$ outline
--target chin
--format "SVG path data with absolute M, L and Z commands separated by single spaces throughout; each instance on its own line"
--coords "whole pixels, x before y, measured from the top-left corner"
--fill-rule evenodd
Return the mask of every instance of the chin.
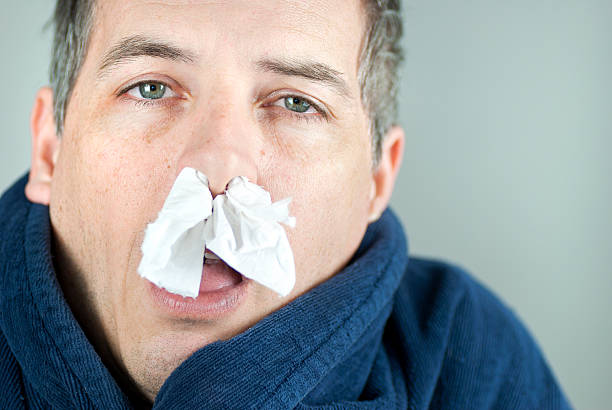
M 125 368 L 136 386 L 149 400 L 153 400 L 160 388 L 173 371 L 197 350 L 215 341 L 196 332 L 169 330 L 164 333 L 144 341 L 131 348 L 125 360 Z

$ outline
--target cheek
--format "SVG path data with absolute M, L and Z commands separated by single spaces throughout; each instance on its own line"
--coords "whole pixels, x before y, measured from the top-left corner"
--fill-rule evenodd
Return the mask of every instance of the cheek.
M 72 225 L 73 237 L 84 238 L 79 245 L 83 258 L 98 266 L 95 271 L 106 271 L 110 275 L 118 275 L 127 270 L 132 250 L 147 223 L 160 209 L 164 199 L 158 194 L 165 191 L 164 183 L 172 179 L 165 175 L 174 172 L 172 147 L 159 148 L 157 142 L 149 143 L 150 130 L 137 132 L 129 127 L 123 129 L 117 124 L 108 121 L 103 125 L 100 119 L 88 123 L 83 121 L 79 122 L 92 125 L 66 140 L 66 151 L 63 146 L 61 154 L 66 159 L 62 165 L 61 189 L 58 195 L 64 207 L 68 202 L 73 208 L 63 217 Z
M 164 198 L 162 193 L 170 189 L 164 185 L 173 178 L 168 175 L 175 172 L 171 160 L 164 155 L 160 155 L 163 150 L 149 149 L 140 145 L 135 145 L 136 151 L 124 146 L 118 147 L 110 147 L 100 152 L 98 157 L 106 165 L 99 168 L 96 177 L 95 185 L 100 202 L 100 218 L 106 222 L 107 226 L 102 236 L 110 240 L 107 263 L 111 264 L 122 263 L 129 263 L 130 257 L 124 254 L 137 248 L 146 224 L 152 221 L 163 204 Z M 125 270 L 129 266 L 120 266 L 121 270 Z
M 295 229 L 287 228 L 287 233 L 294 252 L 298 281 L 297 287 L 303 290 L 327 278 L 342 268 L 352 256 L 359 244 L 367 225 L 371 176 L 369 169 L 367 154 L 356 148 L 349 152 L 338 150 L 334 156 L 327 152 L 317 156 L 309 156 L 302 161 L 276 162 L 275 172 L 265 176 L 264 184 L 273 194 L 273 199 L 278 200 L 289 196 L 293 198 L 290 207 L 291 214 L 296 217 L 297 223 Z

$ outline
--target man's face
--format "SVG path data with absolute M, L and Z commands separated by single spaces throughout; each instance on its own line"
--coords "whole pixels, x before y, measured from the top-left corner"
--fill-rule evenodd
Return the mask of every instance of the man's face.
M 235 335 L 343 268 L 359 245 L 369 220 L 374 182 L 367 117 L 362 106 L 357 75 L 359 54 L 366 21 L 358 1 L 299 1 L 283 0 L 189 1 L 99 0 L 88 52 L 72 94 L 52 183 L 50 205 L 62 285 L 85 299 L 82 317 L 95 322 L 88 326 L 102 353 L 107 348 L 115 364 L 130 377 L 149 398 L 153 398 L 169 373 L 192 352 L 210 342 Z M 243 175 L 270 192 L 273 200 L 293 197 L 290 207 L 298 226 L 286 230 L 295 256 L 297 285 L 286 299 L 251 281 L 239 303 L 219 314 L 196 320 L 163 310 L 151 299 L 150 284 L 137 274 L 144 229 L 156 217 L 179 171 L 189 165 L 207 174 L 213 194 L 221 193 L 231 177 Z M 132 43 L 160 43 L 171 48 L 149 55 L 127 55 L 116 46 L 130 38 Z

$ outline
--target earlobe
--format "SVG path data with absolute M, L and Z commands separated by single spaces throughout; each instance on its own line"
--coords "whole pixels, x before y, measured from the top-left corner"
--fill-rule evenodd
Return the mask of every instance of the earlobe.
M 381 157 L 378 165 L 373 175 L 373 192 L 370 204 L 370 212 L 369 223 L 374 222 L 379 218 L 388 205 L 402 161 L 403 155 L 405 137 L 403 129 L 398 126 L 393 126 L 388 131 L 383 142 Z
M 60 146 L 59 139 L 57 135 L 55 122 L 53 112 L 53 93 L 50 88 L 46 87 L 38 90 L 30 119 L 30 124 L 32 139 L 31 167 L 28 182 L 25 189 L 26 197 L 32 202 L 47 205 L 49 204 L 51 191 L 51 183 Z

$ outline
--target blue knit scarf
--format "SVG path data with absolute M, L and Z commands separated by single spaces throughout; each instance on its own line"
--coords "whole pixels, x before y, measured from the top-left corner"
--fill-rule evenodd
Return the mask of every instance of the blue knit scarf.
M 343 271 L 232 339 L 213 343 L 197 351 L 172 373 L 160 390 L 153 408 L 267 409 L 286 408 L 405 408 L 408 403 L 404 373 L 390 359 L 382 343 L 382 334 L 392 308 L 394 294 L 400 283 L 407 264 L 406 242 L 401 226 L 392 212 L 386 211 L 378 222 L 371 225 L 353 259 Z M 0 202 L 0 356 L 3 352 L 15 362 L 7 365 L 24 384 L 20 389 L 7 381 L 7 389 L 16 389 L 14 396 L 0 387 L 0 397 L 23 397 L 21 401 L 6 404 L 10 407 L 130 409 L 129 402 L 89 342 L 67 304 L 57 280 L 52 261 L 52 239 L 48 208 L 28 202 L 24 195 L 25 176 L 5 194 Z

